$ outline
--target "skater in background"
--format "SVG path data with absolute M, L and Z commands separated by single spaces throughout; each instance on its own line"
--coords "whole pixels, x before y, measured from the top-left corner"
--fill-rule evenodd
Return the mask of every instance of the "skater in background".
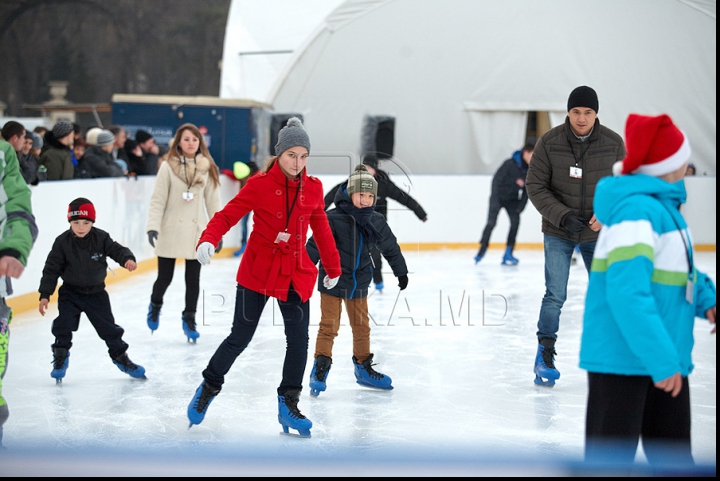
M 115 322 L 104 281 L 107 273 L 107 257 L 132 272 L 138 267 L 131 251 L 113 240 L 108 233 L 95 227 L 96 214 L 94 206 L 88 199 L 80 197 L 69 203 L 67 218 L 71 228 L 56 238 L 45 263 L 39 289 L 40 296 L 39 313 L 44 316 L 48 308 L 50 298 L 56 288 L 59 277 L 64 280 L 58 291 L 58 317 L 53 321 L 52 332 L 56 341 L 51 345 L 53 352 L 53 369 L 50 374 L 59 384 L 65 376 L 68 368 L 73 333 L 79 329 L 80 315 L 84 313 L 108 348 L 109 355 L 115 365 L 123 372 L 135 378 L 145 378 L 145 368 L 130 361 L 127 353 L 128 345 L 122 338 L 124 330 Z
M 392 182 L 387 172 L 379 168 L 379 162 L 377 156 L 370 154 L 365 154 L 363 160 L 369 173 L 374 177 L 378 184 L 376 200 L 375 211 L 381 214 L 387 219 L 387 198 L 391 198 L 414 212 L 421 221 L 426 222 L 428 218 L 426 213 L 422 207 L 415 199 Z M 382 255 L 378 248 L 374 247 L 371 251 L 371 256 L 373 264 L 373 282 L 377 290 L 382 292 L 384 285 L 382 273 Z M 326 209 L 333 203 L 338 190 L 344 182 L 332 188 L 325 196 L 325 207 Z
M 18 278 L 22 275 L 32 248 L 38 234 L 38 229 L 32 211 L 31 192 L 20 171 L 15 148 L 9 143 L 0 138 L 0 224 L 2 228 L 0 232 L 0 448 L 2 450 L 3 426 L 9 416 L 8 404 L 2 394 L 2 382 L 8 366 L 10 326 L 12 319 L 12 310 L 6 303 L 6 298 L 13 293 L 11 278 Z
M 611 174 L 612 165 L 624 157 L 625 149 L 622 138 L 615 132 L 600 124 L 598 117 L 599 104 L 596 92 L 591 87 L 581 86 L 573 90 L 569 96 L 567 106 L 568 114 L 564 123 L 548 131 L 537 141 L 526 179 L 526 188 L 530 200 L 542 216 L 542 231 L 544 235 L 545 291 L 540 310 L 537 335 L 538 341 L 534 365 L 535 384 L 552 387 L 561 374 L 554 365 L 555 348 L 561 310 L 567 297 L 567 286 L 573 250 L 578 246 L 581 251 L 586 270 L 590 270 L 595 243 L 601 226 L 593 213 L 593 199 L 596 185 L 600 179 Z
M 520 220 L 520 214 L 524 209 L 528 200 L 525 185 L 525 180 L 535 145 L 535 140 L 533 139 L 525 143 L 522 149 L 515 151 L 511 157 L 504 161 L 493 177 L 487 222 L 480 240 L 480 247 L 475 259 L 476 264 L 482 260 L 488 248 L 491 235 L 496 223 L 499 212 L 503 207 L 506 211 L 510 220 L 510 228 L 507 239 L 506 248 L 502 264 L 512 266 L 517 265 L 519 261 L 512 256 Z
M 185 305 L 182 314 L 182 329 L 189 342 L 196 342 L 199 336 L 196 323 L 196 313 L 200 290 L 200 277 L 201 265 L 198 261 L 195 246 L 208 221 L 221 208 L 219 170 L 208 150 L 199 129 L 194 124 L 186 123 L 178 128 L 172 142 L 167 161 L 162 163 L 158 171 L 151 200 L 146 227 L 149 242 L 158 258 L 157 278 L 153 286 L 146 322 L 153 333 L 158 328 L 164 296 L 173 278 L 176 259 L 185 259 Z M 221 239 L 217 244 L 218 253 L 222 247 Z
M 327 288 L 335 287 L 341 274 L 340 260 L 324 209 L 322 182 L 307 174 L 306 166 L 310 149 L 309 138 L 299 118 L 293 117 L 279 133 L 275 153 L 258 175 L 252 177 L 233 199 L 210 220 L 198 243 L 198 258 L 201 263 L 208 264 L 215 248 L 224 234 L 249 213 L 253 211 L 253 228 L 238 269 L 236 302 L 232 331 L 215 352 L 203 373 L 203 379 L 188 407 L 190 426 L 201 423 L 211 402 L 219 393 L 231 366 L 251 341 L 266 303 L 272 297 L 277 298 L 285 327 L 286 349 L 281 382 L 277 390 L 278 420 L 287 434 L 291 428 L 308 437 L 313 423 L 300 412 L 298 405 L 307 358 L 309 317 L 309 300 L 313 292 L 318 270 L 308 256 L 305 246 L 308 227 L 312 229 L 327 274 L 323 282 Z
M 640 438 L 649 463 L 692 463 L 690 398 L 688 376 L 692 371 L 693 328 L 696 317 L 706 318 L 714 325 L 716 321 L 716 289 L 711 279 L 696 268 L 691 237 L 679 207 L 686 199 L 684 177 L 691 150 L 687 138 L 667 115 L 649 116 L 630 114 L 626 124 L 627 157 L 613 168 L 616 176 L 600 180 L 595 195 L 595 213 L 604 226 L 597 241 L 586 299 L 579 366 L 589 372 L 585 442 L 586 458 L 593 461 L 633 462 Z
M 332 351 L 334 340 L 339 330 L 343 303 L 345 304 L 353 335 L 353 354 L 352 358 L 356 380 L 361 385 L 389 390 L 393 388 L 391 378 L 374 370 L 372 361 L 374 356 L 370 351 L 370 328 L 367 298 L 368 290 L 372 277 L 370 250 L 375 246 L 388 261 L 399 283 L 400 290 L 404 290 L 408 283 L 408 272 L 405 260 L 395 237 L 383 216 L 374 211 L 378 183 L 361 163 L 337 191 L 334 203 L 336 207 L 327 212 L 329 222 L 340 256 L 342 267 L 342 275 L 336 287 L 328 288 L 318 281 L 318 289 L 320 293 L 321 317 L 316 343 L 314 364 L 310 378 L 311 394 L 316 396 L 326 389 L 327 378 L 332 362 Z M 311 260 L 316 263 L 321 259 L 315 239 L 311 237 L 306 246 Z M 319 268 L 321 278 L 325 276 L 325 270 L 321 261 Z

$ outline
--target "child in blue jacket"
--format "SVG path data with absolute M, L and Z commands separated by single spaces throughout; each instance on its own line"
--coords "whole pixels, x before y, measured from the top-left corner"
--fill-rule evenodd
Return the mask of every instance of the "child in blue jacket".
M 691 418 L 688 376 L 692 371 L 693 328 L 695 317 L 703 317 L 715 324 L 716 294 L 714 282 L 695 267 L 691 234 L 679 208 L 686 198 L 683 179 L 691 152 L 687 139 L 667 115 L 647 116 L 631 114 L 626 123 L 626 157 L 613 168 L 615 176 L 602 179 L 597 186 L 593 208 L 602 226 L 594 254 L 586 300 L 579 366 L 588 371 L 589 389 L 587 404 L 585 455 L 587 460 L 607 460 L 610 453 L 614 462 L 632 462 L 640 439 L 648 462 L 692 462 L 690 439 Z

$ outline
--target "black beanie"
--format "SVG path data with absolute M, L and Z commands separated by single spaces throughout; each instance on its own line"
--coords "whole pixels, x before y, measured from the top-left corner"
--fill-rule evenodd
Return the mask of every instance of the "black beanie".
M 154 137 L 149 133 L 144 130 L 138 130 L 135 135 L 135 141 L 139 144 L 141 144 Z
M 67 216 L 69 222 L 83 219 L 88 220 L 94 223 L 96 218 L 96 214 L 94 206 L 91 201 L 85 198 L 77 198 L 69 204 Z
M 574 89 L 571 93 L 568 99 L 567 110 L 568 112 L 575 107 L 583 107 L 590 108 L 597 113 L 599 112 L 599 104 L 596 92 L 591 88 L 587 86 L 581 86 Z

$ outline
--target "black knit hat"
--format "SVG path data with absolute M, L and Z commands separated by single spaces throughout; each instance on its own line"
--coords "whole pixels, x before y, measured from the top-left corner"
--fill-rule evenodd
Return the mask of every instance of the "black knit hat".
M 81 197 L 74 200 L 69 204 L 67 216 L 69 222 L 83 219 L 88 220 L 94 223 L 96 218 L 96 214 L 94 206 L 90 200 Z
M 567 112 L 576 107 L 584 107 L 592 109 L 597 113 L 599 112 L 599 104 L 597 94 L 593 88 L 586 86 L 581 86 L 574 89 L 571 93 L 568 99 L 567 108 Z
M 143 130 L 138 130 L 135 135 L 135 141 L 139 144 L 141 144 L 152 138 L 154 137 L 149 133 Z

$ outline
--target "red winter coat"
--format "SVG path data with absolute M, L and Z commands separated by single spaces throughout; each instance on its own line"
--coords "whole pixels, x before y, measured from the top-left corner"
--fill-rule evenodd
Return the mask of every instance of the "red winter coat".
M 320 180 L 302 172 L 301 181 L 288 180 L 276 162 L 268 173 L 259 173 L 251 178 L 233 199 L 221 210 L 214 215 L 201 235 L 198 243 L 207 242 L 217 246 L 221 238 L 249 212 L 253 212 L 253 227 L 237 273 L 237 282 L 248 289 L 286 301 L 291 284 L 304 303 L 310 298 L 314 290 L 318 270 L 309 257 L 305 248 L 308 226 L 312 228 L 312 232 L 319 249 L 321 261 L 329 277 L 338 277 L 342 274 L 340 259 L 324 208 L 323 187 Z M 287 242 L 275 243 L 277 236 L 286 229 L 287 212 L 301 184 L 301 189 L 291 213 L 287 228 L 290 238 Z

